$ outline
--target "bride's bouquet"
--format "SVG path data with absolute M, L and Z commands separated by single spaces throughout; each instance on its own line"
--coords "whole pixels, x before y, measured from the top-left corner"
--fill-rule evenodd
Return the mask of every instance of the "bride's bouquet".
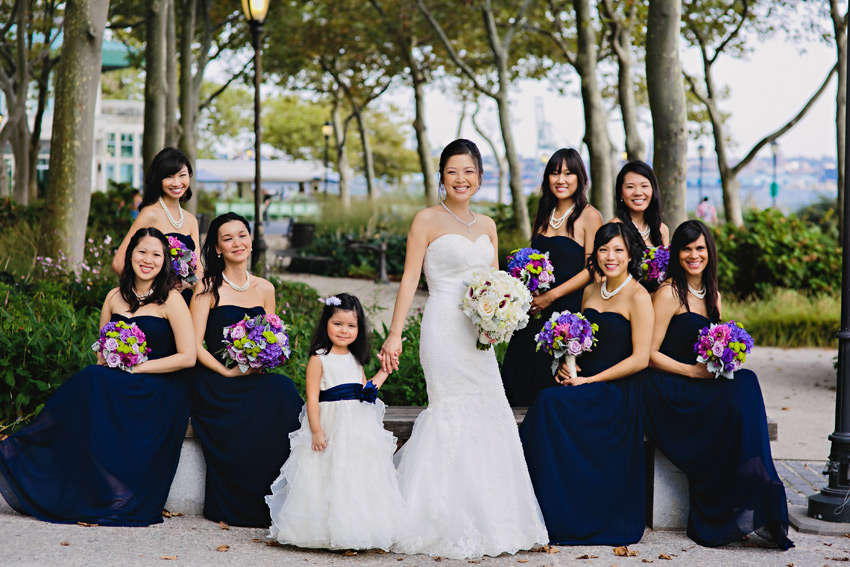
M 460 307 L 477 327 L 480 336 L 475 346 L 480 350 L 488 350 L 491 346 L 491 341 L 504 342 L 508 340 L 515 330 L 524 328 L 528 322 L 528 312 L 532 299 L 531 293 L 521 282 L 505 272 L 492 268 L 477 272 L 473 276 L 471 282 L 463 282 L 468 286 Z
M 597 340 L 594 335 L 598 330 L 598 325 L 589 321 L 580 313 L 572 313 L 566 310 L 562 313 L 554 312 L 538 334 L 534 338 L 537 345 L 537 350 L 543 350 L 555 358 L 552 364 L 553 376 L 557 371 L 559 358 L 564 357 L 567 365 L 573 376 L 576 376 L 575 357 L 585 352 L 589 352 L 596 345 Z
M 697 362 L 706 364 L 708 371 L 714 373 L 716 378 L 723 376 L 728 379 L 734 379 L 734 372 L 741 368 L 746 359 L 746 355 L 753 349 L 754 342 L 751 336 L 746 332 L 741 324 L 731 320 L 725 323 L 711 325 L 702 329 L 697 342 L 694 347 L 694 351 L 697 355 Z
M 188 248 L 179 238 L 172 236 L 168 236 L 170 258 L 174 270 L 186 283 L 191 284 L 197 282 L 197 277 L 195 273 L 197 268 L 197 257 L 194 251 Z
M 641 282 L 652 291 L 666 279 L 667 275 L 670 257 L 669 246 L 663 245 L 656 247 L 650 247 L 645 250 L 641 264 L 642 275 Z
M 99 354 L 110 368 L 119 368 L 125 371 L 129 371 L 134 367 L 148 359 L 147 354 L 151 351 L 147 346 L 145 334 L 135 323 L 129 323 L 122 321 L 109 321 L 100 331 L 99 338 L 91 347 L 93 351 Z
M 554 268 L 549 258 L 548 252 L 543 253 L 533 248 L 521 248 L 511 252 L 508 257 L 507 272 L 512 276 L 522 282 L 530 292 L 548 290 L 555 280 L 554 273 Z
M 225 364 L 236 363 L 244 374 L 249 368 L 272 369 L 285 362 L 290 357 L 291 351 L 286 327 L 276 314 L 266 314 L 253 317 L 246 316 L 240 321 L 223 329 L 224 342 L 225 346 L 223 353 Z

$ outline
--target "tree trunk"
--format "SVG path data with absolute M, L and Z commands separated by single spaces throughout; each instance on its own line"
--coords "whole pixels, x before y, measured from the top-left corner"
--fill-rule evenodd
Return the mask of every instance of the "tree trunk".
M 632 37 L 630 28 L 623 26 L 621 30 L 618 43 L 615 48 L 618 62 L 618 99 L 622 115 L 625 138 L 626 151 L 629 161 L 645 160 L 645 145 L 639 135 L 637 105 L 635 98 L 635 88 L 633 76 L 633 62 L 631 50 Z
M 28 2 L 21 2 L 17 10 L 15 20 L 18 31 L 17 35 L 15 59 L 16 72 L 15 81 L 17 90 L 15 101 L 16 108 L 12 109 L 10 114 L 18 117 L 14 123 L 15 129 L 12 135 L 12 144 L 15 166 L 13 184 L 13 194 L 16 201 L 22 204 L 29 204 L 29 139 L 30 135 L 26 110 L 26 103 L 28 98 L 29 72 L 28 52 L 26 38 L 26 34 L 19 31 L 27 29 L 27 10 Z
M 654 154 L 653 165 L 661 189 L 664 219 L 669 226 L 674 227 L 687 220 L 686 201 L 686 162 L 687 142 L 686 103 L 679 52 L 679 45 L 681 13 L 681 1 L 650 0 L 647 22 L 646 57 L 647 83 L 651 114 L 653 121 Z
M 46 57 L 43 62 L 40 75 L 37 81 L 38 87 L 37 107 L 34 119 L 34 123 L 29 143 L 29 183 L 30 189 L 29 194 L 29 198 L 31 202 L 38 198 L 38 158 L 44 113 L 46 109 L 49 93 L 50 75 L 53 68 L 58 59 Z
M 12 147 L 15 166 L 13 180 L 13 198 L 19 203 L 24 205 L 29 204 L 29 148 L 30 134 L 28 126 L 26 113 L 24 112 L 21 117 L 14 126 L 12 137 Z
M 347 154 L 347 122 L 342 121 L 340 109 L 340 99 L 341 95 L 337 89 L 334 98 L 334 105 L 332 111 L 332 120 L 337 158 L 337 165 L 339 180 L 340 199 L 344 208 L 349 208 L 351 203 L 350 188 L 351 184 L 352 174 Z
M 522 185 L 522 175 L 520 163 L 514 142 L 510 125 L 509 104 L 507 97 L 507 74 L 500 71 L 499 76 L 500 83 L 506 83 L 500 88 L 499 95 L 496 99 L 499 114 L 501 131 L 505 148 L 505 152 L 509 175 L 509 181 L 515 224 L 523 240 L 531 240 L 531 231 L 528 211 Z
M 165 131 L 164 142 L 165 146 L 173 147 L 177 145 L 179 137 L 179 124 L 177 118 L 178 99 L 177 62 L 175 54 L 177 53 L 176 38 L 175 0 L 166 0 L 166 55 L 166 93 L 167 91 L 165 110 Z
M 425 203 L 430 206 L 436 204 L 438 200 L 434 161 L 431 152 L 431 147 L 427 135 L 427 128 L 425 120 L 426 110 L 425 112 L 424 79 L 421 70 L 415 67 L 416 63 L 411 54 L 408 60 L 413 84 L 415 111 L 415 117 L 413 123 L 417 139 L 417 151 L 423 176 Z
M 356 121 L 361 140 L 362 149 L 364 164 L 364 170 L 366 178 L 368 199 L 373 202 L 377 196 L 375 184 L 375 178 L 373 154 L 369 137 L 364 124 L 362 112 L 358 107 L 353 113 Z
M 475 110 L 471 116 L 471 121 L 476 132 L 483 138 L 490 148 L 498 165 L 499 172 L 497 198 L 497 203 L 501 204 L 505 202 L 505 198 L 507 193 L 508 167 L 506 158 L 500 154 L 492 137 L 485 133 L 479 125 L 477 121 L 477 115 L 481 107 L 477 104 Z
M 55 88 L 54 116 L 49 169 L 51 176 L 41 230 L 43 240 L 40 249 L 43 255 L 56 256 L 61 251 L 69 258 L 72 266 L 78 266 L 82 261 L 91 194 L 95 102 L 100 75 L 102 43 L 109 0 L 77 0 L 67 3 L 64 15 L 64 39 L 61 51 L 62 65 L 58 67 Z
M 576 59 L 576 67 L 581 79 L 581 89 L 586 129 L 585 140 L 590 155 L 591 201 L 606 220 L 612 218 L 614 213 L 613 200 L 613 187 L 610 137 L 607 130 L 607 118 L 596 76 L 597 58 L 596 34 L 593 28 L 593 17 L 589 0 L 574 0 L 578 43 L 578 51 Z
M 166 63 L 165 59 L 167 18 L 166 9 L 166 0 L 148 0 L 145 25 L 146 32 L 145 69 L 146 76 L 145 84 L 144 136 L 142 149 L 144 170 L 147 171 L 155 155 L 162 149 L 165 139 L 165 119 L 167 90 L 166 83 Z
M 841 15 L 837 0 L 830 0 L 830 9 L 833 23 L 837 53 L 838 69 L 837 67 L 838 79 L 836 102 L 837 180 L 837 202 L 839 237 L 839 242 L 843 242 L 844 226 L 844 195 L 846 168 L 845 152 L 846 142 L 847 59 L 847 32 L 845 18 Z
M 5 149 L 12 130 L 8 125 L 6 127 L 2 127 L 2 123 L 0 123 L 0 199 L 11 197 L 11 192 L 5 158 L 3 156 L 5 153 Z

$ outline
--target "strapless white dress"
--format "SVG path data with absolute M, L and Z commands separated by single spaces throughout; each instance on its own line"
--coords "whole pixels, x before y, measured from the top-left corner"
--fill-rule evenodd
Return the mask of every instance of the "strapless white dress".
M 490 266 L 494 255 L 493 245 L 485 234 L 473 241 L 459 234 L 446 234 L 433 241 L 425 253 L 424 268 L 430 294 L 421 321 L 420 358 L 426 379 L 429 405 L 416 420 L 410 439 L 397 454 L 400 487 L 411 517 L 411 535 L 393 546 L 393 551 L 460 559 L 511 553 L 547 543 L 548 536 L 528 473 L 514 417 L 505 395 L 494 351 L 476 350 L 477 333 L 473 324 L 460 309 L 461 298 L 473 273 Z

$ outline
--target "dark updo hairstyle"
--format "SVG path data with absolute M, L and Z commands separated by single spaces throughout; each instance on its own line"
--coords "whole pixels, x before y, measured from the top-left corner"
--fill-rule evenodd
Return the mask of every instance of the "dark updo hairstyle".
M 119 291 L 123 299 L 129 304 L 131 314 L 142 306 L 152 303 L 163 304 L 166 300 L 168 295 L 176 280 L 176 275 L 172 267 L 169 244 L 167 239 L 163 233 L 154 227 L 140 228 L 130 239 L 125 256 L 124 266 L 119 279 Z M 135 296 L 134 289 L 136 275 L 132 266 L 132 256 L 141 239 L 146 236 L 150 236 L 160 241 L 163 247 L 163 266 L 153 281 L 150 295 L 140 300 Z
M 541 188 L 541 195 L 532 232 L 533 235 L 542 234 L 546 229 L 551 213 L 557 207 L 558 199 L 553 192 L 549 183 L 549 175 L 560 173 L 564 166 L 570 172 L 576 175 L 578 179 L 578 186 L 573 197 L 575 206 L 568 218 L 566 224 L 566 231 L 569 236 L 573 237 L 574 224 L 581 215 L 588 203 L 586 192 L 588 177 L 584 164 L 579 153 L 574 149 L 563 148 L 556 151 L 550 158 L 545 166 Z
M 151 204 L 156 203 L 163 194 L 162 180 L 179 172 L 184 166 L 188 168 L 189 176 L 193 176 L 193 170 L 188 158 L 181 150 L 173 147 L 166 147 L 157 154 L 152 161 L 145 175 L 143 199 L 139 206 L 139 210 Z M 191 186 L 180 198 L 181 203 L 188 201 L 192 195 Z
M 717 250 L 712 233 L 704 223 L 698 220 L 689 220 L 682 223 L 675 231 L 671 240 L 668 273 L 673 289 L 682 304 L 690 313 L 687 274 L 680 260 L 680 252 L 686 246 L 696 241 L 700 236 L 704 236 L 708 254 L 708 260 L 702 275 L 702 282 L 706 289 L 705 302 L 708 318 L 712 321 L 719 321 L 720 313 L 717 303 L 718 292 L 717 269 Z
M 309 349 L 310 355 L 329 353 L 333 345 L 327 332 L 328 321 L 337 310 L 354 312 L 357 320 L 358 330 L 357 338 L 348 346 L 349 350 L 360 365 L 365 367 L 370 360 L 369 327 L 361 304 L 356 296 L 346 293 L 341 293 L 334 296 L 340 301 L 340 305 L 327 305 L 328 298 L 322 311 L 320 320 L 315 330 Z
M 597 257 L 599 248 L 605 245 L 618 236 L 622 237 L 629 255 L 628 272 L 637 280 L 641 275 L 641 266 L 644 249 L 637 231 L 632 227 L 620 222 L 609 222 L 598 229 L 594 239 L 593 253 L 588 258 L 586 266 L 590 273 L 601 277 L 605 275 L 599 265 Z
M 223 282 L 223 274 L 225 263 L 223 258 L 216 250 L 220 229 L 222 225 L 232 221 L 242 222 L 251 235 L 251 227 L 245 218 L 233 212 L 228 212 L 217 217 L 210 223 L 207 234 L 201 248 L 201 259 L 204 270 L 204 276 L 202 280 L 203 288 L 199 295 L 212 291 L 214 299 L 214 307 L 218 305 L 220 299 L 219 289 Z
M 661 209 L 661 197 L 658 182 L 653 170 L 649 165 L 641 161 L 632 161 L 625 164 L 617 175 L 615 186 L 615 198 L 617 210 L 617 217 L 624 223 L 632 225 L 630 210 L 626 205 L 622 195 L 625 176 L 629 173 L 634 173 L 648 179 L 652 188 L 652 194 L 649 204 L 644 212 L 644 221 L 650 229 L 650 240 L 653 246 L 660 246 L 664 244 L 661 233 L 662 216 Z
M 443 175 L 448 159 L 456 155 L 469 155 L 472 159 L 478 172 L 479 178 L 479 184 L 483 174 L 483 161 L 479 150 L 475 143 L 466 139 L 457 139 L 447 145 L 441 153 L 439 164 L 439 182 L 442 187 L 443 183 Z

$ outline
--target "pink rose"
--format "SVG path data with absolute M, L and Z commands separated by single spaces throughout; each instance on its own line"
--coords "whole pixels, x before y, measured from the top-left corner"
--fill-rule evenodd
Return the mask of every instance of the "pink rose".
M 230 335 L 233 340 L 237 340 L 243 338 L 245 335 L 245 328 L 241 325 L 235 325 L 231 330 Z
M 110 337 L 105 341 L 104 346 L 104 347 L 107 351 L 112 352 L 116 351 L 118 347 L 118 343 L 116 339 Z
M 267 322 L 276 327 L 281 327 L 282 323 L 279 317 L 275 314 L 268 314 L 266 317 Z
M 716 343 L 711 346 L 711 351 L 713 355 L 719 358 L 722 356 L 725 349 L 724 345 L 720 343 Z
M 577 340 L 571 340 L 568 344 L 567 350 L 569 354 L 575 356 L 579 355 L 582 351 L 582 347 L 581 343 Z

